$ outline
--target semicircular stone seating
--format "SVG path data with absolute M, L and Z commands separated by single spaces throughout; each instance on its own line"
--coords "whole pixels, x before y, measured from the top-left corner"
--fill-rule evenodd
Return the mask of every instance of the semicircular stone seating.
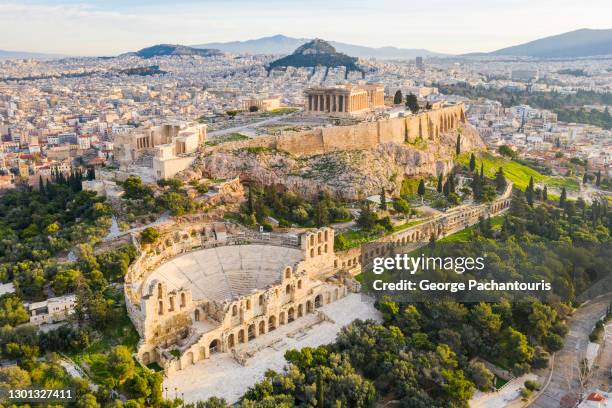
M 193 300 L 208 299 L 219 303 L 250 293 L 255 290 L 265 288 L 280 281 L 285 267 L 291 266 L 302 259 L 302 253 L 299 249 L 273 246 L 252 244 L 248 245 L 225 246 L 200 250 L 185 254 L 175 258 L 159 266 L 147 279 L 146 287 L 155 279 L 166 281 L 169 291 L 181 288 L 191 288 Z

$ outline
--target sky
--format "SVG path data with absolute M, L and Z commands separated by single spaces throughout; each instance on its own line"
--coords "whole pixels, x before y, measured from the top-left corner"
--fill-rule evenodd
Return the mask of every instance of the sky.
M 192 45 L 211 42 L 244 40 L 279 34 L 302 38 L 318 38 L 368 46 L 394 46 L 406 48 L 423 48 L 432 51 L 452 54 L 489 51 L 580 28 L 612 28 L 612 0 L 402 0 L 168 0 L 164 1 L 154 0 L 24 0 L 20 1 L 0 0 L 0 49 L 4 50 L 83 55 L 114 55 L 161 43 Z

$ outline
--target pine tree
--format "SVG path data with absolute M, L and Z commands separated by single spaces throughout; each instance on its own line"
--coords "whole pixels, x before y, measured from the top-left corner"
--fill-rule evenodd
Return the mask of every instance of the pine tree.
M 443 176 L 441 173 L 438 177 L 437 187 L 436 189 L 438 193 L 442 193 L 443 189 Z
M 381 189 L 380 200 L 380 209 L 384 211 L 388 210 L 387 209 L 386 194 L 384 187 Z
M 474 153 L 472 153 L 470 157 L 470 161 L 469 166 L 470 172 L 474 172 L 476 165 L 476 161 Z
M 418 101 L 417 96 L 411 93 L 406 96 L 406 106 L 410 109 L 412 113 L 416 114 L 417 113 L 419 109 Z
M 547 186 L 545 185 L 543 189 L 542 195 L 542 199 L 543 201 L 547 201 L 548 197 L 547 196 Z
M 401 90 L 398 89 L 395 94 L 394 97 L 394 102 L 392 102 L 396 105 L 401 104 L 403 100 L 403 96 Z
M 456 154 L 458 157 L 461 153 L 461 134 L 457 135 L 456 144 Z
M 563 187 L 561 193 L 559 201 L 559 207 L 564 208 L 565 208 L 566 201 L 567 199 L 567 195 L 565 187 Z

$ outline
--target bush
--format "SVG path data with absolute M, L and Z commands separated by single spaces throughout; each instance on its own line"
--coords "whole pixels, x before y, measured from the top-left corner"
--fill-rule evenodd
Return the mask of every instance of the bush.
M 160 235 L 156 228 L 151 227 L 147 227 L 140 233 L 141 242 L 147 244 L 152 244 L 156 242 Z
M 526 389 L 531 391 L 535 391 L 540 389 L 540 385 L 538 382 L 531 380 L 526 380 L 524 383 L 524 385 Z

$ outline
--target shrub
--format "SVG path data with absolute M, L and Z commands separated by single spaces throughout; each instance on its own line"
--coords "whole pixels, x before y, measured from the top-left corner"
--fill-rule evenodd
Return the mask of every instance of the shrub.
M 141 241 L 142 242 L 146 244 L 152 244 L 156 242 L 160 235 L 156 228 L 151 227 L 147 227 L 142 231 L 140 235 Z

